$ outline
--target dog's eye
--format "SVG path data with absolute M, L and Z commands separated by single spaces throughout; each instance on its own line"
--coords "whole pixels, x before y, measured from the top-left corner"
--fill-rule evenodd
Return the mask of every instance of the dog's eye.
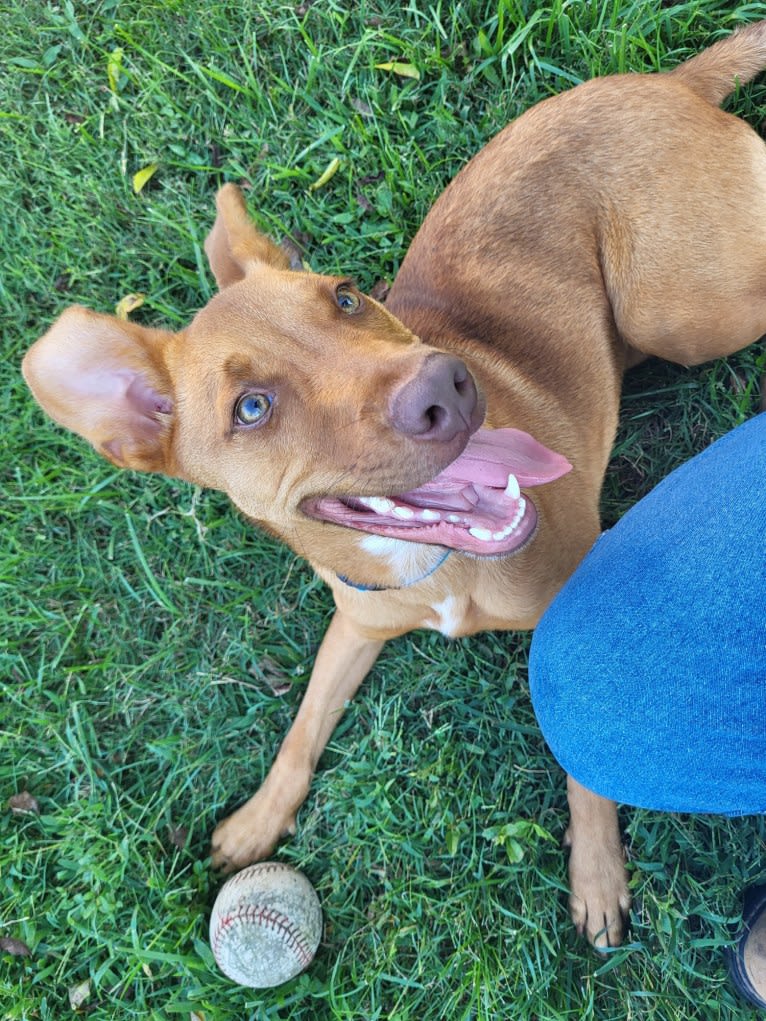
M 340 309 L 346 313 L 351 314 L 359 310 L 361 306 L 361 298 L 347 285 L 340 285 L 336 290 L 336 300 Z
M 256 392 L 246 394 L 239 399 L 235 407 L 234 414 L 236 423 L 245 426 L 261 425 L 267 420 L 270 414 L 273 402 L 272 395 Z

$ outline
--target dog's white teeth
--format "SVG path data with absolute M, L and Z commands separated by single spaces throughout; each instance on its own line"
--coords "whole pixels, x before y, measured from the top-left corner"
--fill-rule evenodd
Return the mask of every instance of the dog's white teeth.
M 447 517 L 447 521 L 454 524 L 459 523 L 461 520 L 460 516 L 455 514 L 449 514 Z
M 526 502 L 523 498 L 519 500 L 519 505 L 515 514 L 509 526 L 506 527 L 506 531 L 509 533 L 515 529 L 521 521 L 524 516 L 526 507 Z
M 358 502 L 378 515 L 385 516 L 393 515 L 404 520 L 410 520 L 416 517 L 423 522 L 436 522 L 441 520 L 442 516 L 439 512 L 427 508 L 416 511 L 409 507 L 402 505 L 397 505 L 392 499 L 381 497 L 359 497 Z M 460 520 L 457 516 L 453 515 L 455 523 Z
M 500 531 L 493 533 L 492 538 L 496 541 L 501 541 L 511 535 L 517 528 L 524 516 L 526 507 L 526 502 L 523 498 L 519 498 L 519 505 L 512 521 L 508 524 Z
M 380 497 L 371 497 L 369 498 L 360 498 L 359 502 L 378 514 L 384 515 L 388 514 L 393 510 L 395 506 L 394 502 L 389 499 Z
M 509 474 L 505 491 L 505 495 L 512 499 L 517 500 L 519 499 L 521 494 L 519 484 L 517 479 L 513 474 Z
M 474 527 L 468 530 L 470 535 L 479 540 L 488 542 L 493 540 L 493 533 L 488 529 Z

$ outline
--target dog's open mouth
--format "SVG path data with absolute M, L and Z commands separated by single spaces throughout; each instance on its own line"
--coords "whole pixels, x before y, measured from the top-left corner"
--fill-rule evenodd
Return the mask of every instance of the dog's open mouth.
M 564 457 L 550 450 L 526 433 L 513 429 L 481 429 L 472 436 L 462 454 L 431 481 L 413 490 L 394 496 L 324 497 L 307 500 L 302 509 L 311 517 L 379 535 L 422 543 L 435 544 L 480 556 L 498 556 L 516 551 L 527 542 L 536 529 L 537 513 L 532 500 L 521 492 L 520 486 L 528 488 L 555 480 L 572 469 Z

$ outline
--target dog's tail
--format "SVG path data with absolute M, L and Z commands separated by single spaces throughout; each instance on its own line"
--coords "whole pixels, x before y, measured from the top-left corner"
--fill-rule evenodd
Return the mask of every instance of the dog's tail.
M 668 73 L 683 81 L 690 88 L 712 104 L 719 105 L 738 85 L 747 83 L 766 67 L 766 21 L 759 21 L 743 28 L 713 45 Z

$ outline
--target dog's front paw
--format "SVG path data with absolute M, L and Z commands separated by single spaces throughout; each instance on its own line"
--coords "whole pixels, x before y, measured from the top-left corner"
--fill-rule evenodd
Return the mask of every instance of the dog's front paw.
M 600 950 L 618 946 L 622 942 L 631 902 L 625 867 L 625 855 L 620 841 L 597 844 L 581 838 L 575 842 L 569 829 L 564 842 L 570 847 L 569 872 L 571 893 L 569 901 L 570 913 L 578 933 L 584 934 L 595 949 Z
M 284 807 L 274 803 L 265 789 L 261 788 L 249 801 L 218 825 L 212 836 L 211 856 L 213 867 L 229 872 L 236 870 L 267 857 L 282 838 L 296 833 L 296 817 L 294 812 L 287 811 Z

